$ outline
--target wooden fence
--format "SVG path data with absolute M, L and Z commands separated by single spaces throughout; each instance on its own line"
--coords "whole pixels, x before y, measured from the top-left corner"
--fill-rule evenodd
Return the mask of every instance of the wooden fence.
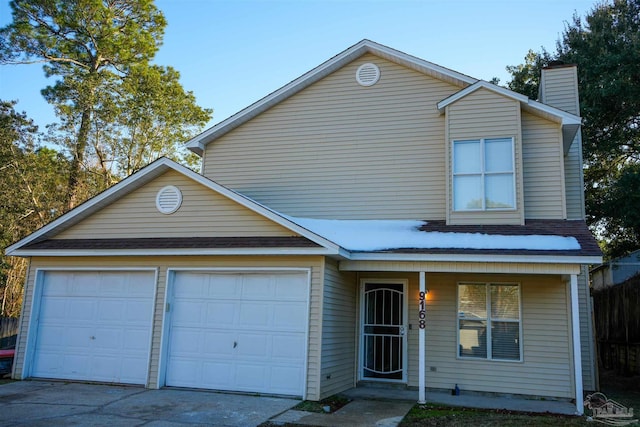
M 640 374 L 640 275 L 631 278 L 622 284 L 599 290 L 593 293 L 595 326 L 598 345 L 598 352 L 600 368 L 607 370 L 615 370 L 618 374 L 627 375 Z
M 18 318 L 0 317 L 0 349 L 5 348 L 11 347 L 15 346 L 16 337 L 15 336 L 18 332 L 19 320 Z

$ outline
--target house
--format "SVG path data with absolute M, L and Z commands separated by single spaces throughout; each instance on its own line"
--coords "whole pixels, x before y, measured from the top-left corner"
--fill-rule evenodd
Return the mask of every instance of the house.
M 594 268 L 590 271 L 593 290 L 600 290 L 615 285 L 620 284 L 632 277 L 640 273 L 640 250 L 637 250 L 625 256 L 613 259 Z
M 465 75 L 365 39 L 186 143 L 203 158 L 201 175 L 164 158 L 157 161 L 8 248 L 6 253 L 30 258 L 13 378 L 35 377 L 140 384 L 150 388 L 170 386 L 292 395 L 315 401 L 361 384 L 399 385 L 416 390 L 416 397 L 422 402 L 425 388 L 450 390 L 456 383 L 464 393 L 490 393 L 573 400 L 581 413 L 584 390 L 595 389 L 594 354 L 586 265 L 601 262 L 601 252 L 585 223 L 576 68 L 559 65 L 543 70 L 540 102 Z

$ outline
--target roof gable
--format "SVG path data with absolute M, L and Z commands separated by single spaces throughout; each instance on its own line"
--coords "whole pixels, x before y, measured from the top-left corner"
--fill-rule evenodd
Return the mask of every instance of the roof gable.
M 384 59 L 447 82 L 462 87 L 474 83 L 476 79 L 427 61 L 412 56 L 407 54 L 365 39 L 342 52 L 296 79 L 234 115 L 186 142 L 188 148 L 201 156 L 207 144 L 255 117 L 275 105 L 290 97 L 346 65 L 366 54 L 370 53 Z
M 301 236 L 322 247 L 329 253 L 334 254 L 339 252 L 339 246 L 299 226 L 266 207 L 244 196 L 218 184 L 189 169 L 166 158 L 161 158 L 134 174 L 89 200 L 16 243 L 6 248 L 6 255 L 32 256 L 27 247 L 41 241 L 63 237 L 57 240 L 75 240 L 81 235 L 83 221 L 89 228 L 101 220 L 99 211 L 103 212 L 104 219 L 112 219 L 120 200 L 126 203 L 129 196 L 145 189 L 158 187 L 149 184 L 157 180 L 161 184 L 163 175 L 174 180 L 179 179 L 183 184 L 190 181 L 194 184 L 199 184 L 208 191 L 213 191 L 212 200 L 224 201 L 227 205 L 236 205 L 236 212 L 246 211 L 242 215 L 253 220 L 258 220 L 259 228 L 266 232 L 267 237 Z M 231 233 L 218 233 L 218 237 L 229 238 Z M 77 224 L 80 235 L 73 230 Z M 266 225 L 270 221 L 274 225 Z M 96 220 L 91 219 L 96 214 Z
M 474 93 L 480 89 L 484 89 L 516 101 L 520 103 L 522 109 L 531 113 L 556 122 L 562 125 L 563 143 L 566 154 L 581 124 L 581 118 L 575 115 L 551 106 L 532 100 L 521 94 L 485 81 L 480 80 L 468 86 L 456 93 L 444 99 L 437 104 L 437 108 L 443 113 L 446 107 Z
M 170 169 L 151 181 L 123 196 L 79 222 L 62 231 L 52 238 L 61 239 L 112 238 L 110 239 L 145 238 L 212 237 L 287 236 L 298 235 L 290 230 L 241 205 L 235 201 L 189 178 L 174 169 Z M 156 199 L 159 192 L 167 188 L 176 189 L 182 197 L 179 208 L 171 214 L 162 213 L 157 207 Z

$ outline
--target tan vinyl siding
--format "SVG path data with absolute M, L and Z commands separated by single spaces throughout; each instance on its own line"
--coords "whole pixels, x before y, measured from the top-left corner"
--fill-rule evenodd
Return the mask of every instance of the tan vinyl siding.
M 241 237 L 264 236 L 292 236 L 294 233 L 235 202 L 174 171 L 169 171 L 142 187 L 123 197 L 70 228 L 54 237 L 62 239 L 83 238 L 189 237 Z M 174 213 L 169 215 L 161 214 L 156 207 L 156 196 L 159 190 L 168 185 L 173 185 L 179 188 L 183 196 L 182 206 Z
M 546 104 L 550 105 L 568 112 L 572 114 L 579 115 L 578 81 L 577 74 L 577 67 L 573 66 L 560 67 L 547 69 L 542 69 L 541 80 L 541 101 Z
M 523 179 L 524 189 L 525 217 L 530 218 L 561 219 L 565 217 L 564 203 L 563 160 L 561 137 L 561 130 L 559 125 L 523 111 L 522 116 Z
M 427 299 L 426 360 L 426 384 L 429 389 L 452 389 L 456 383 L 463 390 L 485 392 L 566 398 L 572 398 L 571 335 L 567 319 L 567 284 L 561 280 L 561 276 L 521 276 L 450 274 L 427 274 L 426 284 L 429 291 Z M 457 328 L 456 312 L 457 285 L 459 281 L 506 282 L 521 283 L 523 362 L 511 362 L 461 359 L 456 358 Z M 417 341 L 418 331 L 415 327 L 417 316 L 417 303 L 414 298 L 410 303 L 409 320 L 414 326 L 409 332 L 410 345 L 409 386 L 418 386 Z M 409 296 L 417 295 L 418 290 L 414 280 Z
M 208 145 L 206 149 L 203 168 L 204 175 L 288 215 L 325 218 L 445 219 L 445 177 L 444 116 L 438 112 L 435 104 L 461 88 L 368 54 L 312 85 Z M 371 61 L 380 67 L 381 76 L 378 83 L 369 87 L 358 86 L 355 77 L 357 67 Z
M 515 195 L 516 209 L 510 210 L 493 210 L 481 212 L 453 212 L 453 193 L 451 177 L 449 177 L 448 184 L 451 188 L 449 199 L 450 212 L 448 220 L 449 224 L 521 224 L 523 220 L 522 171 L 522 152 L 520 119 L 520 106 L 517 101 L 507 98 L 485 89 L 479 89 L 448 106 L 446 111 L 448 131 L 447 149 L 450 163 L 452 161 L 451 150 L 452 141 L 472 139 L 510 137 L 514 138 L 515 180 Z
M 578 133 L 564 159 L 566 198 L 567 219 L 585 219 L 584 198 L 584 192 L 582 166 L 582 142 L 580 133 Z
M 158 388 L 159 360 L 161 349 L 162 325 L 164 314 L 167 273 L 167 268 L 236 268 L 240 271 L 244 268 L 311 268 L 311 284 L 309 334 L 307 362 L 307 399 L 318 400 L 320 391 L 320 359 L 321 335 L 322 257 L 303 257 L 299 256 L 277 257 L 247 257 L 243 256 L 231 257 L 184 256 L 178 257 L 42 257 L 32 258 L 29 269 L 24 294 L 24 309 L 22 313 L 22 323 L 16 349 L 14 378 L 22 378 L 28 327 L 32 314 L 34 282 L 37 269 L 55 268 L 59 269 L 68 268 L 112 269 L 125 268 L 158 268 L 157 290 L 153 326 L 150 367 L 147 388 Z
M 357 358 L 356 351 L 356 331 L 358 319 L 357 312 L 357 290 L 355 273 L 339 272 L 336 261 L 327 258 L 324 273 L 323 315 L 324 319 L 322 327 L 321 386 L 321 399 L 355 386 L 356 375 L 354 362 Z

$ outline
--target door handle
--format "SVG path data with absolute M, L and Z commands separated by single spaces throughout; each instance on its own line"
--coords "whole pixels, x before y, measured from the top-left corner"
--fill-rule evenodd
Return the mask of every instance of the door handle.
M 404 326 L 400 326 L 399 329 L 399 335 L 404 336 L 405 334 L 405 328 Z
M 237 343 L 238 342 L 234 341 L 233 346 L 233 348 L 236 348 L 237 347 Z

